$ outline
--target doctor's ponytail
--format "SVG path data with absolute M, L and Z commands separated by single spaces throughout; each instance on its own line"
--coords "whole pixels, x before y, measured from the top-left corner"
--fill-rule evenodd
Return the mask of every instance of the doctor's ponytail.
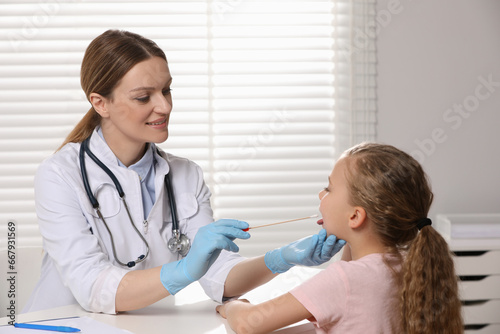
M 96 93 L 107 98 L 112 98 L 112 94 L 115 87 L 128 71 L 137 64 L 152 57 L 160 57 L 167 61 L 165 54 L 156 43 L 151 40 L 137 34 L 126 31 L 114 30 L 108 30 L 94 39 L 87 48 L 82 62 L 80 78 L 81 86 L 90 102 L 90 93 Z M 91 107 L 67 137 L 58 150 L 66 144 L 70 142 L 81 142 L 91 135 L 96 126 L 100 124 L 101 120 L 101 116 Z

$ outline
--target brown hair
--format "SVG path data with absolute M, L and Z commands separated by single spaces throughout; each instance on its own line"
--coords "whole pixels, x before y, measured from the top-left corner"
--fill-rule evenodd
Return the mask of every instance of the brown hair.
M 352 205 L 363 207 L 389 253 L 396 255 L 403 261 L 401 271 L 396 273 L 400 287 L 400 309 L 403 332 L 408 334 L 435 333 L 447 333 L 454 334 L 463 332 L 463 324 L 461 314 L 461 303 L 458 296 L 458 284 L 451 253 L 446 242 L 436 230 L 430 226 L 423 227 L 419 233 L 416 222 L 427 217 L 433 199 L 433 195 L 427 176 L 418 162 L 409 155 L 392 146 L 373 143 L 362 143 L 343 153 L 347 164 L 346 175 Z
M 129 70 L 138 63 L 153 57 L 160 57 L 167 61 L 165 54 L 156 43 L 140 35 L 126 31 L 112 30 L 108 30 L 94 39 L 87 48 L 82 62 L 80 79 L 82 87 L 90 103 L 90 93 L 97 93 L 105 97 L 112 97 L 112 93 L 114 89 Z M 80 142 L 90 136 L 95 127 L 101 123 L 101 117 L 92 106 L 67 137 L 59 149 L 66 144 L 70 142 Z

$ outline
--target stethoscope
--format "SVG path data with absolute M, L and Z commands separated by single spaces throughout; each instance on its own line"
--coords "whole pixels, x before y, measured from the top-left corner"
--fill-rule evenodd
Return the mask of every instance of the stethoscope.
M 88 145 L 90 136 L 82 142 L 79 153 L 80 163 L 80 167 L 85 190 L 90 201 L 98 216 L 104 224 L 110 236 L 113 254 L 117 262 L 121 265 L 131 268 L 145 260 L 149 254 L 150 249 L 147 241 L 137 228 L 134 223 L 127 204 L 125 200 L 125 194 L 119 182 L 116 177 L 107 166 L 98 159 L 91 151 Z M 85 153 L 111 178 L 128 215 L 130 223 L 143 242 L 146 246 L 146 254 L 141 255 L 134 261 L 130 261 L 126 263 L 121 262 L 117 256 L 113 236 L 101 212 L 99 203 L 91 191 L 86 170 L 85 161 L 84 157 Z M 172 236 L 168 242 L 168 247 L 171 252 L 179 254 L 184 257 L 189 251 L 190 247 L 190 240 L 186 235 L 180 232 L 177 218 L 176 205 L 169 174 L 165 175 L 165 186 L 169 200 L 172 222 Z

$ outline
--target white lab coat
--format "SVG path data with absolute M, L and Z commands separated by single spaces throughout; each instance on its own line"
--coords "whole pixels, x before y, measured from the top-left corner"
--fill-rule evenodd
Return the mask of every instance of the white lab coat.
M 170 173 L 175 196 L 181 233 L 186 234 L 192 242 L 198 229 L 213 221 L 209 190 L 205 184 L 200 167 L 188 159 L 177 157 L 162 151 L 160 157 L 155 148 L 155 202 L 145 222 L 142 205 L 140 181 L 137 172 L 118 166 L 116 157 L 95 130 L 89 144 L 90 149 L 114 174 L 121 184 L 134 222 L 149 244 L 150 252 L 146 260 L 132 268 L 120 266 L 114 258 L 109 234 L 93 209 L 84 188 L 80 171 L 79 154 L 80 144 L 72 143 L 68 144 L 41 164 L 35 178 L 35 188 L 36 208 L 45 252 L 39 281 L 23 312 L 33 311 L 66 305 L 78 302 L 84 309 L 95 312 L 115 313 L 115 294 L 120 281 L 128 271 L 155 267 L 180 259 L 178 255 L 170 252 L 166 245 L 172 234 L 171 216 L 164 184 L 164 175 Z M 109 176 L 86 155 L 86 166 L 90 187 L 100 204 L 100 209 L 113 235 L 117 254 L 121 262 L 127 263 L 146 253 L 146 246 L 131 225 L 125 209 Z M 226 277 L 231 268 L 243 259 L 237 254 L 223 251 L 207 273 L 199 281 L 207 294 L 214 300 L 221 301 Z

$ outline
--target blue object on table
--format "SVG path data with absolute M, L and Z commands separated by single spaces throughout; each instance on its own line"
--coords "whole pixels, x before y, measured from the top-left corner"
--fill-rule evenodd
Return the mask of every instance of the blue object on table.
M 14 327 L 19 328 L 31 329 L 44 330 L 62 332 L 72 333 L 75 332 L 80 332 L 80 329 L 74 328 L 72 327 L 60 326 L 40 325 L 36 324 L 16 323 L 15 322 Z

